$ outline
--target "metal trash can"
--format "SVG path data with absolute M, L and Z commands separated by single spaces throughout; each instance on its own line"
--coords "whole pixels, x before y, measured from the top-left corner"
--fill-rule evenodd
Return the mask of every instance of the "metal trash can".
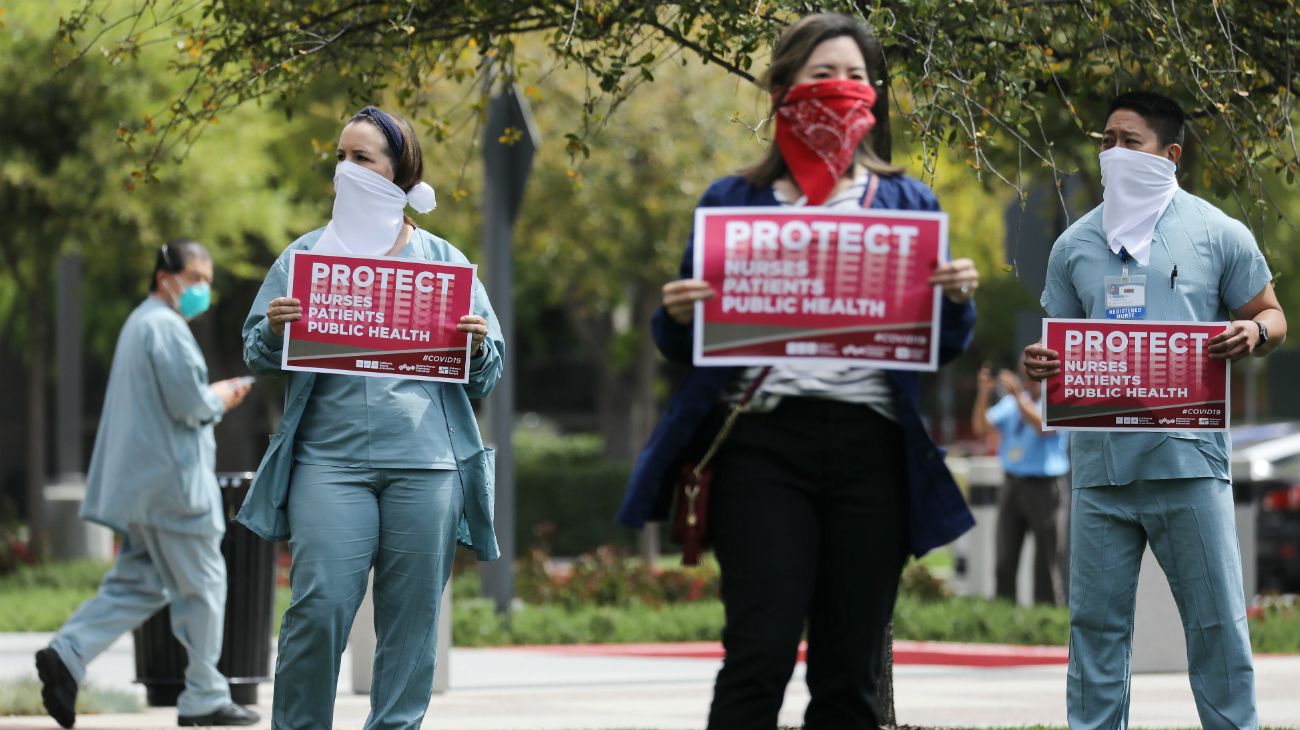
M 258 683 L 270 680 L 271 636 L 275 604 L 275 545 L 261 539 L 234 521 L 254 477 L 252 472 L 231 472 L 217 474 L 228 524 L 221 546 L 227 569 L 227 592 L 222 655 L 217 668 L 229 679 L 232 701 L 244 705 L 257 704 Z M 153 706 L 174 706 L 184 686 L 186 652 L 172 634 L 168 608 L 164 608 L 134 631 L 136 683 L 145 685 L 148 705 Z
M 975 518 L 976 526 L 953 542 L 954 566 L 953 586 L 957 595 L 992 598 L 995 592 L 994 568 L 996 540 L 996 518 L 999 498 L 1004 478 L 1000 461 L 994 456 L 973 456 L 969 457 L 949 457 L 946 462 L 956 478 L 965 485 L 967 502 Z

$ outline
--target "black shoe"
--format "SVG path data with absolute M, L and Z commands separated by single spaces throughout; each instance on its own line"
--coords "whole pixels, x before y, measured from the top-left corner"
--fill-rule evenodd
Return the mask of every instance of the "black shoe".
M 257 724 L 261 719 L 258 713 L 235 703 L 231 703 L 207 715 L 195 716 L 180 715 L 177 722 L 180 727 L 247 726 Z
M 56 651 L 46 647 L 35 654 L 35 663 L 42 686 L 41 694 L 44 705 L 49 715 L 63 728 L 72 728 L 76 719 L 75 708 L 78 689 L 77 683 Z

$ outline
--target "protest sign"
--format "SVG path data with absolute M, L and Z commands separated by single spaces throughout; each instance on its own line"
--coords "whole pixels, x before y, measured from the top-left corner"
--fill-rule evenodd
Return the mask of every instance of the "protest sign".
M 303 319 L 286 324 L 282 369 L 468 383 L 471 334 L 455 330 L 460 318 L 471 313 L 475 266 L 395 257 L 365 257 L 292 251 L 289 263 L 289 296 L 301 300 Z
M 697 208 L 694 245 L 694 276 L 711 283 L 716 296 L 696 305 L 694 332 L 694 362 L 698 365 L 759 365 L 797 362 L 855 364 L 894 369 L 937 370 L 940 289 L 926 282 L 939 262 L 947 259 L 947 217 L 941 213 L 907 211 L 822 209 L 791 207 Z
M 1040 404 L 1045 428 L 1064 430 L 1137 431 L 1225 431 L 1229 425 L 1229 367 L 1227 361 L 1210 359 L 1207 342 L 1226 328 L 1226 323 L 1052 319 L 1043 319 L 1042 344 L 1060 354 L 1062 372 L 1046 380 Z

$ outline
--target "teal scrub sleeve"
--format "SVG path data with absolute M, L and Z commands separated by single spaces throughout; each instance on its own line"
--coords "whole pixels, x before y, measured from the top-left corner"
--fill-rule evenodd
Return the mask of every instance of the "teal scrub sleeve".
M 200 352 L 188 336 L 188 331 L 178 330 L 185 325 L 179 323 L 152 326 L 148 332 L 146 347 L 165 410 L 172 420 L 189 428 L 196 429 L 219 420 L 224 413 L 224 403 L 209 385 L 206 365 Z
M 1238 310 L 1259 295 L 1271 280 L 1272 276 L 1265 258 L 1248 228 L 1239 221 L 1228 219 L 1220 236 L 1221 255 L 1223 266 L 1219 284 L 1221 301 L 1232 311 Z
M 268 273 L 250 309 L 242 329 L 243 345 L 243 360 L 255 374 L 277 374 L 281 372 L 282 353 L 284 336 L 272 333 L 266 313 L 270 301 L 286 294 L 288 277 L 287 260 L 291 248 L 282 253 Z
M 1072 246 L 1068 231 L 1056 240 L 1049 255 L 1048 267 L 1044 289 L 1040 298 L 1040 305 L 1050 318 L 1084 318 L 1086 315 L 1072 280 L 1068 262 L 1069 250 Z

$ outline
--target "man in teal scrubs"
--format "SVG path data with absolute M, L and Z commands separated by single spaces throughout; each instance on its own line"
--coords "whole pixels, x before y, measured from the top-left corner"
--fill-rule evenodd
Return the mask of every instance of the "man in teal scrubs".
M 251 725 L 260 720 L 257 713 L 232 703 L 226 678 L 216 669 L 222 646 L 227 578 L 220 546 L 226 523 L 214 470 L 215 452 L 213 424 L 244 399 L 250 386 L 239 378 L 209 384 L 204 358 L 186 322 L 208 309 L 213 268 L 210 255 L 197 241 L 179 240 L 160 247 L 150 285 L 150 295 L 130 314 L 118 338 L 88 476 L 82 518 L 109 526 L 121 536 L 117 559 L 94 597 L 84 603 L 36 658 L 46 710 L 63 728 L 74 726 L 77 688 L 84 680 L 87 664 L 124 633 L 132 630 L 165 606 L 170 606 L 171 627 L 187 654 L 186 684 L 177 701 L 180 726 Z
M 1067 701 L 1071 730 L 1127 728 L 1132 634 L 1138 569 L 1148 542 L 1168 579 L 1185 627 L 1190 681 L 1203 728 L 1257 728 L 1253 671 L 1229 467 L 1230 444 L 1222 432 L 1097 432 L 1078 432 L 1072 436 L 1071 627 Z M 1054 244 L 1041 303 L 1048 317 L 1230 322 L 1225 331 L 1210 340 L 1211 357 L 1228 360 L 1267 355 L 1285 339 L 1286 320 L 1272 288 L 1270 271 L 1249 230 L 1209 203 L 1178 188 L 1173 172 L 1181 155 L 1185 114 L 1174 101 L 1150 92 L 1132 92 L 1113 100 L 1102 137 L 1103 204 L 1072 225 Z M 1025 348 L 1024 364 L 1031 377 L 1041 380 L 1060 372 L 1060 354 L 1037 344 Z M 1126 295 L 1111 293 L 1110 284 L 1123 280 Z

